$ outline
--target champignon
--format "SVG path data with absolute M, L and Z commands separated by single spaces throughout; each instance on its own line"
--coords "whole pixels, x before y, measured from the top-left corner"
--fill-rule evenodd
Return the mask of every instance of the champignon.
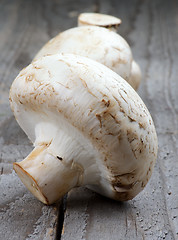
M 14 169 L 28 189 L 41 201 L 46 204 L 52 204 L 74 187 L 85 185 L 90 189 L 113 199 L 125 201 L 133 198 L 144 188 L 152 173 L 157 154 L 157 136 L 151 116 L 142 100 L 130 85 L 117 74 L 103 65 L 91 59 L 71 54 L 58 54 L 41 58 L 22 70 L 12 84 L 10 91 L 10 104 L 17 121 L 34 145 L 34 150 L 21 162 L 14 163 Z
M 117 32 L 118 28 L 122 22 L 121 19 L 117 18 L 113 16 L 108 15 L 99 13 L 83 13 L 78 16 L 78 26 L 88 26 L 92 25 L 93 26 L 97 26 L 106 28 L 115 32 Z M 127 80 L 132 87 L 136 90 L 137 90 L 140 84 L 141 80 L 141 71 L 139 65 L 133 60 L 131 65 L 130 76 Z
M 118 34 L 105 28 L 96 26 L 85 26 L 81 27 L 78 27 L 67 30 L 59 34 L 54 38 L 52 39 L 45 45 L 42 48 L 37 54 L 34 59 L 35 61 L 41 57 L 46 55 L 50 55 L 58 53 L 70 53 L 79 55 L 90 58 L 103 64 L 111 69 L 120 75 L 124 79 L 129 82 L 130 77 L 131 73 L 132 61 L 132 55 L 131 50 L 129 46 L 125 40 Z M 135 86 L 133 83 L 133 87 Z
M 117 18 L 113 16 L 99 13 L 81 13 L 78 18 L 78 26 L 86 26 L 90 25 L 95 26 L 104 27 L 114 31 L 117 31 L 118 25 L 119 27 L 122 22 L 121 19 Z

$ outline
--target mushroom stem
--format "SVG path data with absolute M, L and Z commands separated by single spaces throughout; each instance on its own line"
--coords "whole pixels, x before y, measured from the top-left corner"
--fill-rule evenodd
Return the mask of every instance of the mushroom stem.
M 68 192 L 72 188 L 78 185 L 78 180 L 80 175 L 76 168 L 71 166 L 73 164 L 64 164 L 62 158 L 58 156 L 58 157 L 53 156 L 48 150 L 48 146 L 44 145 L 45 146 L 39 146 L 35 147 L 33 151 L 22 161 L 14 164 L 14 169 L 26 187 L 30 190 L 32 194 L 36 196 L 39 200 L 48 205 L 56 201 Z

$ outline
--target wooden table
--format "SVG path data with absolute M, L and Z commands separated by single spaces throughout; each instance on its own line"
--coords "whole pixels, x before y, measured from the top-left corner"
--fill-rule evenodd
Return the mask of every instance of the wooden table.
M 93 0 L 58 0 L 46 1 L 28 0 L 0 0 L 0 7 L 0 174 L 0 239 L 5 240 L 42 240 L 57 239 L 68 240 L 73 239 L 78 240 L 82 239 L 91 240 L 121 240 L 128 239 L 135 240 L 144 239 L 148 240 L 169 239 L 178 239 L 178 0 L 154 0 L 111 1 Z M 44 205 L 37 200 L 28 192 L 12 169 L 12 162 L 23 159 L 32 149 L 31 144 L 17 124 L 9 107 L 8 94 L 11 83 L 21 69 L 30 63 L 37 51 L 51 38 L 59 32 L 77 25 L 77 14 L 84 12 L 100 12 L 114 15 L 120 17 L 123 22 L 119 29 L 119 33 L 127 40 L 132 49 L 134 57 L 140 65 L 143 73 L 143 79 L 138 92 L 146 104 L 154 120 L 159 140 L 159 153 L 155 169 L 150 181 L 142 193 L 132 200 L 124 203 L 113 201 L 96 194 L 84 188 L 73 189 L 64 199 L 49 207 Z

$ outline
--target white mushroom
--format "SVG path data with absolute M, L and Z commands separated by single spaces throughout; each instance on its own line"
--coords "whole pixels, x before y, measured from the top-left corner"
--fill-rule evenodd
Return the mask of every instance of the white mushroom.
M 79 55 L 90 58 L 103 64 L 111 69 L 117 73 L 123 78 L 127 81 L 129 81 L 131 71 L 132 57 L 131 49 L 125 40 L 119 35 L 114 32 L 109 30 L 105 28 L 94 26 L 84 26 L 82 27 L 78 27 L 67 30 L 61 33 L 51 40 L 39 51 L 34 60 L 36 60 L 43 56 L 48 55 L 59 53 L 70 53 Z
M 78 16 L 78 26 L 88 26 L 92 25 L 93 26 L 97 26 L 107 28 L 115 32 L 117 32 L 118 28 L 122 22 L 121 19 L 117 18 L 113 16 L 108 15 L 99 13 L 83 13 Z M 130 76 L 127 80 L 132 87 L 136 90 L 137 90 L 140 84 L 141 80 L 141 71 L 139 65 L 133 60 L 132 62 Z M 120 73 L 118 72 L 117 72 L 118 74 Z
M 157 137 L 152 119 L 144 103 L 130 85 L 118 75 L 103 65 L 87 58 L 71 54 L 60 54 L 41 58 L 22 70 L 12 84 L 10 92 L 10 104 L 18 123 L 33 143 L 35 148 L 22 162 L 14 163 L 14 168 L 22 181 L 33 194 L 45 204 L 51 204 L 68 192 L 71 188 L 84 185 L 101 194 L 117 200 L 129 200 L 136 196 L 145 186 L 151 175 L 157 154 Z
M 121 19 L 117 18 L 113 16 L 108 15 L 99 13 L 83 13 L 79 15 L 78 20 L 78 26 L 86 26 L 90 25 L 95 26 L 104 27 L 114 31 L 117 31 L 118 25 L 119 27 L 122 22 Z

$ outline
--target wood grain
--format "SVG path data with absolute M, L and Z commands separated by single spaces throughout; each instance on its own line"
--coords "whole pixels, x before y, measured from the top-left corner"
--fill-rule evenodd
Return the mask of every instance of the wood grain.
M 128 239 L 135 240 L 139 239 L 154 240 L 167 239 L 178 239 L 178 163 L 177 159 L 178 153 L 178 56 L 178 23 L 177 19 L 178 13 L 178 4 L 176 0 L 158 0 L 152 1 L 144 0 L 109 0 L 78 0 L 74 1 L 68 0 L 37 1 L 33 0 L 0 0 L 0 7 L 0 174 L 0 239 L 33 239 L 37 240 L 60 239 L 60 231 L 62 227 L 61 239 L 66 240 L 75 239 L 79 240 L 108 239 L 115 240 Z M 50 207 L 45 206 L 36 200 L 26 189 L 12 170 L 12 162 L 23 159 L 32 149 L 31 144 L 16 122 L 9 107 L 8 96 L 10 86 L 13 80 L 21 69 L 30 63 L 37 51 L 50 39 L 61 31 L 77 25 L 77 14 L 84 12 L 100 12 L 114 15 L 121 18 L 123 22 L 119 29 L 119 33 L 126 39 L 132 48 L 134 57 L 141 67 L 143 75 L 142 83 L 139 89 L 139 94 L 146 104 L 154 120 L 158 135 L 159 143 L 159 154 L 153 176 L 143 192 L 134 199 L 125 203 L 116 202 L 96 194 L 84 188 L 73 189 L 68 195 L 66 206 L 57 204 Z M 66 211 L 62 213 L 65 206 Z

